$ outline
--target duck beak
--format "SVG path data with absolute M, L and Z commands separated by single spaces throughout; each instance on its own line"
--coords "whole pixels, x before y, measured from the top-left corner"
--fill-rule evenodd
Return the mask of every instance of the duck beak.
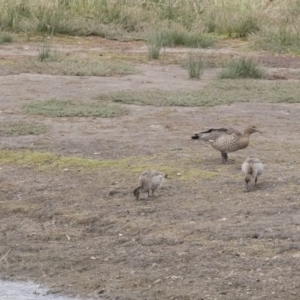
M 262 133 L 262 131 L 258 129 L 255 130 L 260 133 L 261 135 Z

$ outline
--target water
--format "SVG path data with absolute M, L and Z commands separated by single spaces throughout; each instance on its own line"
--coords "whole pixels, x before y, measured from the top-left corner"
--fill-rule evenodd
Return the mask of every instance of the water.
M 47 289 L 43 288 L 36 284 L 28 282 L 24 283 L 20 282 L 13 282 L 0 280 L 0 299 L 3 300 L 80 300 L 77 298 L 72 298 L 63 296 L 59 296 L 47 294 Z

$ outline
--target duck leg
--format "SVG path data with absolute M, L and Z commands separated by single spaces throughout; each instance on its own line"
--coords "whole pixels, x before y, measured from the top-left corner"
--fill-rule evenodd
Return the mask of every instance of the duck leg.
M 152 190 L 152 194 L 151 196 L 153 199 L 154 192 L 153 188 Z
M 248 183 L 249 182 L 246 182 L 244 191 L 247 192 L 249 192 Z
M 255 179 L 255 186 L 257 183 L 257 176 Z
M 226 163 L 228 158 L 228 157 L 227 153 L 225 153 L 221 152 L 222 159 L 222 163 Z

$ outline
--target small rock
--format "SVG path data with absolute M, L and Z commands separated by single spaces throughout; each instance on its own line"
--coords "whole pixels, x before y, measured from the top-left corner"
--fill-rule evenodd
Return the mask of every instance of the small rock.
M 162 281 L 161 279 L 158 279 L 154 281 L 153 284 L 156 284 Z
M 115 190 L 111 190 L 108 195 L 111 196 L 115 195 L 115 194 L 119 192 Z

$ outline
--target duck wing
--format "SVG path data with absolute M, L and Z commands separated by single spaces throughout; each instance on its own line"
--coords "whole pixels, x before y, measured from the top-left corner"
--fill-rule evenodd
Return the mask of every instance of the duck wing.
M 230 134 L 234 134 L 238 136 L 242 136 L 243 134 L 239 131 L 233 128 L 228 128 L 226 132 L 226 133 L 232 135 Z
M 212 140 L 214 141 L 223 135 L 229 135 L 234 134 L 238 136 L 240 136 L 242 135 L 239 131 L 232 128 L 221 128 L 215 129 L 213 128 L 206 131 L 202 132 L 201 132 L 192 136 L 191 138 L 194 139 L 199 139 L 204 141 L 208 141 Z

